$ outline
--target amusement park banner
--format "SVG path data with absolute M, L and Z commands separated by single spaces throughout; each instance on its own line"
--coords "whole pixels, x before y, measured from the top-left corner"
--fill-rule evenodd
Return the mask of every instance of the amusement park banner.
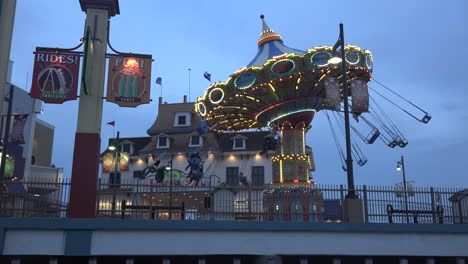
M 103 160 L 102 165 L 103 173 L 111 173 L 115 170 L 119 172 L 125 172 L 129 170 L 129 161 L 130 157 L 129 153 L 124 152 L 120 152 L 119 155 L 117 167 L 115 167 L 115 163 L 116 159 L 115 155 L 112 153 L 107 153 L 103 156 Z
M 80 55 L 75 53 L 50 52 L 38 51 L 34 52 L 35 56 L 33 74 L 32 80 L 31 97 L 39 99 L 47 103 L 61 104 L 69 100 L 76 100 L 77 96 L 80 59 Z
M 152 60 L 150 55 L 144 55 L 136 57 L 112 56 L 109 57 L 108 83 L 107 88 L 107 95 L 106 100 L 117 104 L 122 107 L 135 107 L 141 104 L 146 104 L 150 102 L 151 67 Z

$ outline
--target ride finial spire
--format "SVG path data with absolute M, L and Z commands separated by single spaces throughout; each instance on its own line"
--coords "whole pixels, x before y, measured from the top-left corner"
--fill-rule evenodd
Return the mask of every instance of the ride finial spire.
M 275 33 L 267 24 L 265 20 L 264 21 L 265 16 L 262 14 L 261 13 L 260 17 L 262 20 L 262 31 L 260 35 L 260 38 L 257 43 L 258 45 L 259 46 L 260 46 L 268 42 L 276 40 L 280 40 L 281 41 L 282 39 L 280 35 Z

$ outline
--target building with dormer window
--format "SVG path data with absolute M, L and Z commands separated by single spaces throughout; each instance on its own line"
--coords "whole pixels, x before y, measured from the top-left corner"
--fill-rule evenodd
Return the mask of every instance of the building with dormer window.
M 269 131 L 238 132 L 232 133 L 221 133 L 210 131 L 201 135 L 197 129 L 202 119 L 194 112 L 194 106 L 192 102 L 175 103 L 171 104 L 163 103 L 161 98 L 155 123 L 147 130 L 148 137 L 128 138 L 123 137 L 118 139 L 120 155 L 117 170 L 120 183 L 133 181 L 157 184 L 157 181 L 153 173 L 146 174 L 145 169 L 159 160 L 159 167 L 170 164 L 178 184 L 184 185 L 188 173 L 187 160 L 192 154 L 198 153 L 202 159 L 204 176 L 200 181 L 199 186 L 226 184 L 232 186 L 240 185 L 242 176 L 244 184 L 263 185 L 271 182 L 272 168 L 271 157 L 274 151 L 264 152 L 265 137 L 271 135 Z M 103 152 L 103 172 L 100 181 L 107 182 L 113 182 L 110 175 L 114 175 L 115 165 L 115 155 L 105 155 L 108 151 Z M 128 156 L 128 163 L 124 161 L 124 156 Z M 117 139 L 109 139 L 110 144 Z

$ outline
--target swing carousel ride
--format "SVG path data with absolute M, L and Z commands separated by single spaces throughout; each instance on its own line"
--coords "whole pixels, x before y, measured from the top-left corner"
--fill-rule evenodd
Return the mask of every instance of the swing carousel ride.
M 286 188 L 275 188 L 265 191 L 264 195 L 271 197 L 287 194 L 314 196 L 313 183 L 309 176 L 311 169 L 309 156 L 306 152 L 306 133 L 311 128 L 310 124 L 315 115 L 321 111 L 326 112 L 343 165 L 344 156 L 338 141 L 332 119 L 340 127 L 342 123 L 343 100 L 350 100 L 350 111 L 355 119 L 362 119 L 371 131 L 367 134 L 360 132 L 356 126 L 352 126 L 352 131 L 366 143 L 371 145 L 378 137 L 390 147 L 404 147 L 408 142 L 393 123 L 388 124 L 389 119 L 387 115 L 383 117 L 377 115 L 379 111 L 384 111 L 377 105 L 369 106 L 369 98 L 374 105 L 373 97 L 369 97 L 368 83 L 372 80 L 373 57 L 371 52 L 352 45 L 346 45 L 344 51 L 330 46 L 315 47 L 306 51 L 290 48 L 284 45 L 281 36 L 269 28 L 262 15 L 263 30 L 258 41 L 258 52 L 252 61 L 245 67 L 233 73 L 226 82 L 217 82 L 208 87 L 203 96 L 198 98 L 195 104 L 195 110 L 214 131 L 221 132 L 261 129 L 267 127 L 272 130 L 272 135 L 281 135 L 278 145 L 272 158 L 273 176 L 273 186 L 281 186 Z M 342 75 L 341 63 L 333 63 L 332 57 L 341 57 L 341 52 L 345 53 L 350 98 L 343 98 Z M 353 156 L 359 165 L 364 165 L 367 160 L 353 140 Z M 426 114 L 420 121 L 426 123 L 431 119 L 430 115 L 418 108 Z M 370 89 L 388 100 L 383 94 L 371 88 Z M 377 121 L 377 126 L 370 122 L 372 118 Z M 371 118 L 364 117 L 363 113 L 369 113 Z M 409 114 L 405 109 L 400 108 Z

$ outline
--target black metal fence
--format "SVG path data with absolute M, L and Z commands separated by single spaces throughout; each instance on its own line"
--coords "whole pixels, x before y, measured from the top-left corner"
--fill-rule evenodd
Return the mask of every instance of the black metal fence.
M 345 185 L 282 186 L 265 185 L 235 186 L 184 186 L 156 185 L 147 181 L 133 180 L 116 184 L 100 181 L 97 186 L 97 218 L 173 220 L 202 221 L 207 220 L 306 222 L 339 222 L 346 221 L 344 214 L 344 200 L 348 191 Z M 405 192 L 393 186 L 365 186 L 356 186 L 355 190 L 360 199 L 363 211 L 362 217 L 364 222 L 375 223 L 468 223 L 468 190 L 450 188 L 414 187 L 407 190 L 405 200 Z M 1 186 L 0 217 L 66 217 L 69 198 L 70 180 L 64 179 L 52 182 L 36 180 L 24 181 L 4 181 Z
M 51 181 L 43 178 L 41 179 L 32 179 L 27 181 L 15 180 L 4 181 L 0 182 L 0 217 L 17 217 L 21 218 L 28 217 L 55 218 L 62 217 L 66 217 L 66 213 L 69 199 L 70 179 L 59 179 Z

